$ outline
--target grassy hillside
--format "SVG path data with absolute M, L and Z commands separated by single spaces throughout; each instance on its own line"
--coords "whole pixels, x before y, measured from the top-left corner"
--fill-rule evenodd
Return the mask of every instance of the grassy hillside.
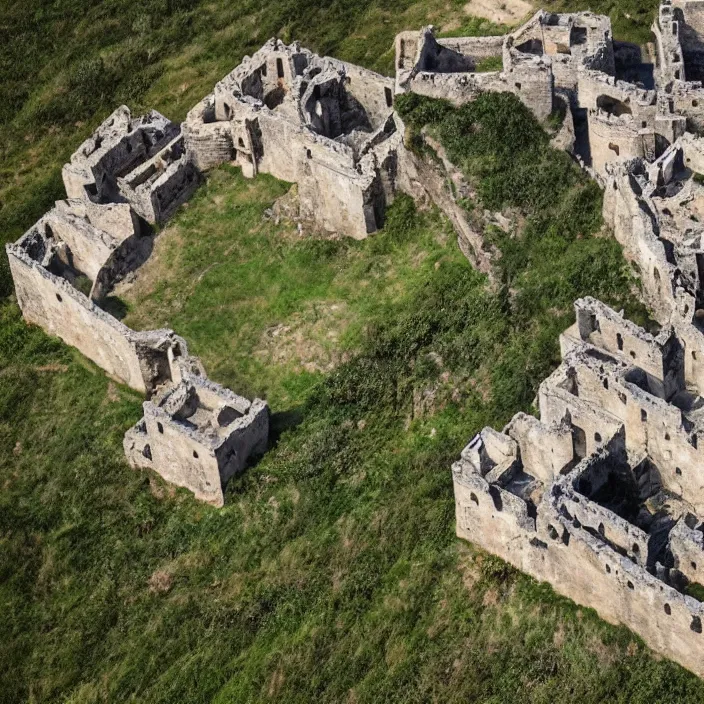
M 518 409 L 529 409 L 538 384 L 558 361 L 557 335 L 571 320 L 573 298 L 591 293 L 642 318 L 618 246 L 600 231 L 600 194 L 563 156 L 551 150 L 531 116 L 512 97 L 490 96 L 473 106 L 454 111 L 441 103 L 411 100 L 399 106 L 416 130 L 428 123 L 479 191 L 475 208 L 511 208 L 522 225 L 516 233 L 486 232 L 501 253 L 499 286 L 491 290 L 459 253 L 451 230 L 434 210 L 418 212 L 407 197 L 393 204 L 385 231 L 363 242 L 302 239 L 291 226 L 266 218 L 266 211 L 288 186 L 267 177 L 247 182 L 229 167 L 221 167 L 161 234 L 153 258 L 115 304 L 133 327 L 173 326 L 203 358 L 212 377 L 242 393 L 265 396 L 272 405 L 275 433 L 269 453 L 228 488 L 225 509 L 211 509 L 149 474 L 128 469 L 121 448 L 123 432 L 140 417 L 140 396 L 111 382 L 83 357 L 23 322 L 11 299 L 0 305 L 0 702 L 395 702 L 701 702 L 702 683 L 672 663 L 655 659 L 630 632 L 614 628 L 455 537 L 450 465 L 471 435 L 487 423 L 499 428 Z M 376 68 L 390 69 L 390 40 L 397 30 L 431 21 L 455 29 L 463 23 L 486 32 L 486 24 L 464 17 L 461 2 L 363 0 L 354 4 L 284 0 L 276 3 L 167 0 L 45 3 L 31 0 L 2 6 L 0 147 L 2 156 L 0 231 L 6 240 L 18 236 L 60 193 L 59 166 L 82 137 L 121 100 L 179 117 L 240 59 L 274 33 Z M 525 170 L 536 158 L 543 168 Z
M 267 177 L 249 183 L 224 166 L 162 233 L 155 254 L 135 286 L 123 293 L 128 321 L 136 325 L 174 324 L 204 358 L 215 379 L 272 399 L 276 432 L 270 453 L 229 487 L 222 511 L 202 505 L 147 473 L 130 471 L 122 460 L 121 433 L 139 417 L 139 398 L 111 382 L 78 355 L 23 324 L 14 305 L 4 304 L 0 329 L 0 437 L 7 450 L 0 461 L 0 604 L 0 690 L 5 701 L 251 702 L 276 701 L 695 702 L 704 695 L 702 683 L 670 662 L 655 660 L 629 631 L 614 628 L 455 537 L 450 465 L 469 437 L 486 423 L 500 427 L 516 410 L 529 408 L 537 385 L 558 360 L 557 335 L 571 320 L 571 300 L 588 292 L 638 314 L 630 293 L 632 283 L 614 241 L 600 234 L 600 193 L 560 154 L 552 151 L 530 114 L 511 96 L 489 96 L 462 111 L 427 101 L 407 101 L 399 107 L 416 127 L 429 122 L 470 178 L 492 185 L 492 172 L 536 158 L 544 164 L 524 190 L 481 189 L 477 206 L 511 207 L 522 212 L 519 236 L 493 236 L 502 252 L 501 285 L 492 291 L 459 253 L 448 225 L 433 211 L 418 212 L 407 197 L 393 204 L 385 231 L 363 242 L 302 239 L 287 224 L 274 224 L 264 211 L 287 187 Z M 551 208 L 530 201 L 530 193 L 552 189 Z M 481 127 L 482 142 L 469 139 L 471 123 Z M 267 346 L 273 329 L 284 348 Z M 505 178 L 514 183 L 521 172 L 508 170 Z M 321 368 L 305 368 L 310 356 Z

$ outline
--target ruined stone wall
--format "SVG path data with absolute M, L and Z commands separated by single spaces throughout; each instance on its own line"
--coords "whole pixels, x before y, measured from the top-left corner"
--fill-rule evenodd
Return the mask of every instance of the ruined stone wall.
M 642 191 L 635 177 L 626 166 L 620 165 L 609 172 L 604 193 L 604 220 L 612 229 L 615 237 L 622 246 L 625 254 L 636 266 L 643 285 L 643 293 L 647 303 L 659 319 L 668 320 L 676 308 L 676 303 L 671 284 L 675 276 L 674 266 L 667 260 L 666 252 L 655 231 L 656 224 L 653 209 L 640 195 Z
M 420 72 L 411 80 L 410 87 L 411 92 L 432 98 L 447 99 L 457 107 L 475 99 L 480 93 L 489 91 L 504 92 L 511 92 L 499 72 L 489 72 L 480 74 L 460 73 L 436 73 Z
M 183 137 L 179 135 L 151 158 L 131 171 L 126 177 L 117 177 L 117 184 L 121 195 L 128 201 L 139 216 L 151 223 L 162 223 L 169 219 L 179 206 L 191 197 L 200 183 L 199 173 L 193 162 L 185 153 Z
M 552 426 L 547 426 L 534 417 L 523 413 L 518 413 L 506 427 L 504 432 L 516 442 L 523 467 L 527 473 L 546 483 L 551 481 L 567 466 L 573 461 L 573 441 L 571 429 L 569 423 L 561 422 Z
M 671 327 L 667 326 L 655 337 L 616 313 L 606 305 L 592 298 L 586 298 L 575 301 L 576 324 L 560 337 L 563 356 L 570 350 L 568 340 L 571 336 L 606 351 L 625 362 L 637 362 L 639 368 L 646 374 L 649 387 L 657 397 L 668 399 L 685 387 L 683 368 L 683 355 L 680 343 Z
M 151 391 L 157 383 L 163 382 L 168 372 L 165 351 L 153 350 L 153 356 L 164 358 L 160 365 L 152 356 L 150 334 L 135 333 L 90 301 L 65 280 L 49 272 L 31 258 L 16 245 L 6 245 L 18 303 L 26 321 L 40 326 L 48 333 L 59 337 L 67 344 L 76 348 L 114 378 L 143 393 Z M 168 338 L 170 331 L 164 331 L 163 337 Z
M 503 76 L 509 91 L 514 93 L 535 115 L 538 120 L 545 121 L 552 114 L 554 85 L 552 69 L 552 65 L 536 57 L 523 57 L 514 52 L 504 49 L 504 67 Z
M 660 6 L 658 16 L 652 26 L 652 30 L 655 35 L 658 60 L 657 70 L 660 81 L 666 83 L 675 80 L 686 80 L 684 57 L 680 41 L 680 24 L 677 20 L 671 5 L 664 3 Z
M 360 240 L 377 229 L 376 221 L 368 217 L 365 206 L 375 176 L 357 172 L 353 151 L 345 145 L 312 133 L 274 115 L 263 113 L 257 118 L 263 147 L 263 151 L 258 162 L 258 171 L 269 173 L 282 180 L 299 183 L 299 198 L 302 217 L 316 221 L 326 230 L 343 232 Z
M 93 281 L 103 266 L 119 243 L 108 233 L 95 227 L 84 219 L 63 212 L 57 208 L 53 208 L 44 217 L 42 225 L 68 245 L 70 249 L 72 262 L 75 269 L 83 273 Z
M 463 459 L 453 467 L 455 495 L 457 535 L 477 544 L 540 581 L 549 582 L 557 592 L 583 605 L 596 609 L 601 617 L 612 623 L 626 625 L 640 635 L 651 648 L 674 659 L 700 675 L 704 675 L 704 668 L 698 655 L 701 645 L 701 619 L 704 614 L 704 606 L 652 575 L 634 560 L 633 545 L 637 545 L 641 563 L 649 548 L 641 531 L 624 525 L 621 521 L 570 491 L 565 480 L 548 487 L 533 519 L 527 502 L 480 476 Z M 620 554 L 604 540 L 598 539 L 587 528 L 597 534 L 606 522 L 612 539 L 625 541 L 631 550 L 631 558 Z M 591 460 L 586 460 L 568 476 L 573 477 L 582 472 Z
M 186 119 L 182 126 L 182 130 L 186 150 L 191 156 L 196 167 L 201 171 L 207 171 L 223 163 L 233 160 L 235 156 L 235 149 L 230 125 L 226 122 L 215 121 L 215 114 L 214 95 L 207 96 L 188 112 Z
M 183 373 L 179 381 L 164 388 L 152 399 L 143 403 L 144 417 L 125 434 L 124 447 L 128 460 L 133 467 L 149 468 L 160 474 L 166 481 L 186 488 L 193 492 L 196 498 L 219 507 L 224 504 L 224 489 L 231 478 L 244 470 L 251 456 L 264 453 L 267 448 L 269 428 L 269 411 L 266 403 L 258 399 L 251 402 L 210 381 L 201 374 L 194 374 L 184 367 L 190 365 L 189 361 L 179 365 Z
M 541 119 L 546 119 L 552 111 L 552 85 L 551 74 L 545 71 L 534 71 L 529 68 L 517 67 L 507 72 L 465 73 L 436 73 L 420 72 L 410 81 L 410 91 L 433 98 L 447 99 L 456 107 L 476 99 L 478 95 L 484 92 L 509 92 L 516 95 Z
M 378 229 L 373 211 L 369 212 L 366 205 L 368 199 L 367 194 L 371 189 L 371 182 L 338 170 L 324 160 L 318 160 L 314 157 L 307 163 L 307 177 L 302 179 L 299 185 L 299 195 L 302 217 L 309 219 L 316 219 L 326 230 L 343 232 L 357 239 L 362 239 Z
M 704 534 L 701 530 L 701 523 L 691 514 L 687 514 L 679 519 L 670 534 L 669 544 L 674 558 L 674 568 L 684 575 L 693 582 L 698 583 L 702 581 L 701 573 L 704 566 L 702 559 L 704 555 Z
M 566 421 L 574 428 L 580 429 L 584 433 L 583 446 L 574 454 L 578 457 L 589 456 L 598 451 L 605 441 L 617 433 L 622 424 L 618 417 L 595 404 L 589 403 L 574 393 L 574 371 L 570 368 L 562 366 L 540 385 L 538 395 L 541 423 L 547 426 L 556 428 Z
M 196 498 L 222 507 L 222 491 L 218 461 L 212 448 L 205 447 L 200 437 L 183 423 L 176 420 L 163 410 L 147 400 L 143 405 L 146 433 L 149 438 L 149 445 L 151 456 L 150 466 L 157 471 L 167 482 L 187 488 L 193 492 Z
M 249 408 L 246 416 L 235 420 L 232 425 L 229 438 L 222 443 L 214 452 L 220 466 L 220 479 L 223 486 L 233 477 L 241 473 L 245 468 L 250 456 L 263 454 L 267 448 L 269 432 L 269 410 L 266 402 L 256 398 Z
M 350 63 L 327 57 L 326 58 L 332 65 L 344 71 L 345 77 L 345 88 L 365 109 L 371 120 L 372 126 L 375 130 L 393 109 L 394 79 L 388 78 L 377 73 Z
M 477 60 L 501 56 L 505 37 L 503 36 L 497 36 L 495 37 L 463 37 L 441 38 L 437 39 L 438 44 L 458 53 L 471 57 Z
M 652 129 L 644 128 L 630 116 L 617 117 L 599 110 L 590 110 L 588 114 L 589 122 L 589 139 L 592 162 L 592 168 L 599 174 L 604 174 L 606 170 L 606 165 L 624 159 L 643 157 L 654 154 L 655 150 L 655 136 Z

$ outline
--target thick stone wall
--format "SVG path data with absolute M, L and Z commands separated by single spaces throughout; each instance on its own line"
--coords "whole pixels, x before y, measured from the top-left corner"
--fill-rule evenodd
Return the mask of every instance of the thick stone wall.
M 616 433 L 610 441 L 567 473 L 546 482 L 542 498 L 536 506 L 531 499 L 516 495 L 514 487 L 524 468 L 522 450 L 514 442 L 512 456 L 484 450 L 484 460 L 477 449 L 487 441 L 497 444 L 486 429 L 465 448 L 461 460 L 453 466 L 457 535 L 477 544 L 539 580 L 549 582 L 557 592 L 597 611 L 601 617 L 613 623 L 626 625 L 640 635 L 651 648 L 674 659 L 700 675 L 704 675 L 704 668 L 698 655 L 701 647 L 701 620 L 704 615 L 704 605 L 673 587 L 683 572 L 657 564 L 649 570 L 652 539 L 641 530 L 579 493 L 578 486 L 593 483 L 596 491 L 605 477 L 604 472 L 628 470 L 622 434 Z M 681 530 L 672 532 L 672 544 L 680 563 L 687 561 L 691 574 L 704 556 L 692 533 L 679 538 Z
M 201 171 L 206 171 L 235 158 L 235 150 L 231 127 L 228 123 L 215 121 L 215 114 L 214 95 L 207 96 L 188 112 L 186 120 L 182 126 L 182 130 L 186 151 L 190 154 L 194 164 Z
M 49 272 L 31 258 L 17 245 L 7 245 L 7 252 L 19 307 L 26 321 L 40 326 L 48 333 L 59 337 L 66 343 L 74 347 L 114 378 L 143 393 L 151 392 L 158 384 L 171 378 L 166 349 L 170 346 L 185 346 L 184 342 L 169 331 L 155 331 L 151 333 L 136 333 L 102 310 L 65 280 Z

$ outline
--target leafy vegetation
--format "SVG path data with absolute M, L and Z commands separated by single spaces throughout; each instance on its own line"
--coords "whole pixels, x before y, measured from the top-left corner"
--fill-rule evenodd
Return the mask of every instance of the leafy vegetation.
M 412 130 L 411 142 L 417 145 L 422 141 L 420 129 L 427 126 L 440 139 L 451 161 L 460 167 L 474 185 L 483 206 L 488 209 L 517 208 L 527 218 L 521 236 L 495 228 L 487 232 L 487 239 L 502 252 L 498 265 L 503 283 L 515 291 L 515 305 L 520 318 L 571 305 L 578 288 L 590 286 L 593 282 L 579 281 L 585 260 L 595 256 L 600 263 L 598 276 L 603 296 L 623 296 L 624 264 L 618 247 L 614 240 L 587 236 L 597 234 L 602 226 L 601 212 L 602 197 L 598 186 L 575 167 L 568 155 L 551 147 L 548 136 L 524 105 L 512 94 L 481 94 L 476 101 L 455 109 L 448 103 L 413 94 L 399 96 L 395 105 Z M 644 310 L 636 310 L 628 301 L 620 301 L 630 307 L 630 314 L 645 323 Z

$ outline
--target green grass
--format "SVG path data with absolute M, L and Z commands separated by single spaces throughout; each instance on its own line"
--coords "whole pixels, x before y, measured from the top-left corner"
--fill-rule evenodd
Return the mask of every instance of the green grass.
M 334 241 L 300 236 L 292 223 L 275 224 L 264 216 L 273 198 L 282 196 L 290 186 L 265 175 L 252 181 L 242 177 L 239 169 L 225 166 L 214 172 L 182 213 L 160 236 L 153 256 L 140 273 L 139 281 L 122 295 L 128 311 L 124 322 L 134 328 L 172 327 L 192 342 L 192 351 L 202 356 L 208 371 L 227 385 L 249 395 L 264 394 L 276 408 L 304 403 L 311 388 L 342 359 L 359 348 L 368 322 L 394 306 L 402 305 L 406 292 L 428 276 L 428 271 L 448 260 L 461 261 L 450 226 L 419 227 L 410 234 L 371 239 L 361 243 L 345 237 Z M 409 203 L 393 212 L 387 231 L 401 233 L 393 218 L 407 215 Z
M 488 36 L 500 36 L 506 34 L 513 29 L 507 25 L 494 23 L 487 19 L 473 16 L 468 16 L 461 19 L 459 26 L 439 32 L 439 36 L 446 37 L 458 37 L 471 36 L 475 37 Z
M 503 60 L 502 56 L 491 56 L 493 57 L 488 57 L 478 62 L 476 66 L 476 72 L 486 72 L 501 71 L 503 68 Z

